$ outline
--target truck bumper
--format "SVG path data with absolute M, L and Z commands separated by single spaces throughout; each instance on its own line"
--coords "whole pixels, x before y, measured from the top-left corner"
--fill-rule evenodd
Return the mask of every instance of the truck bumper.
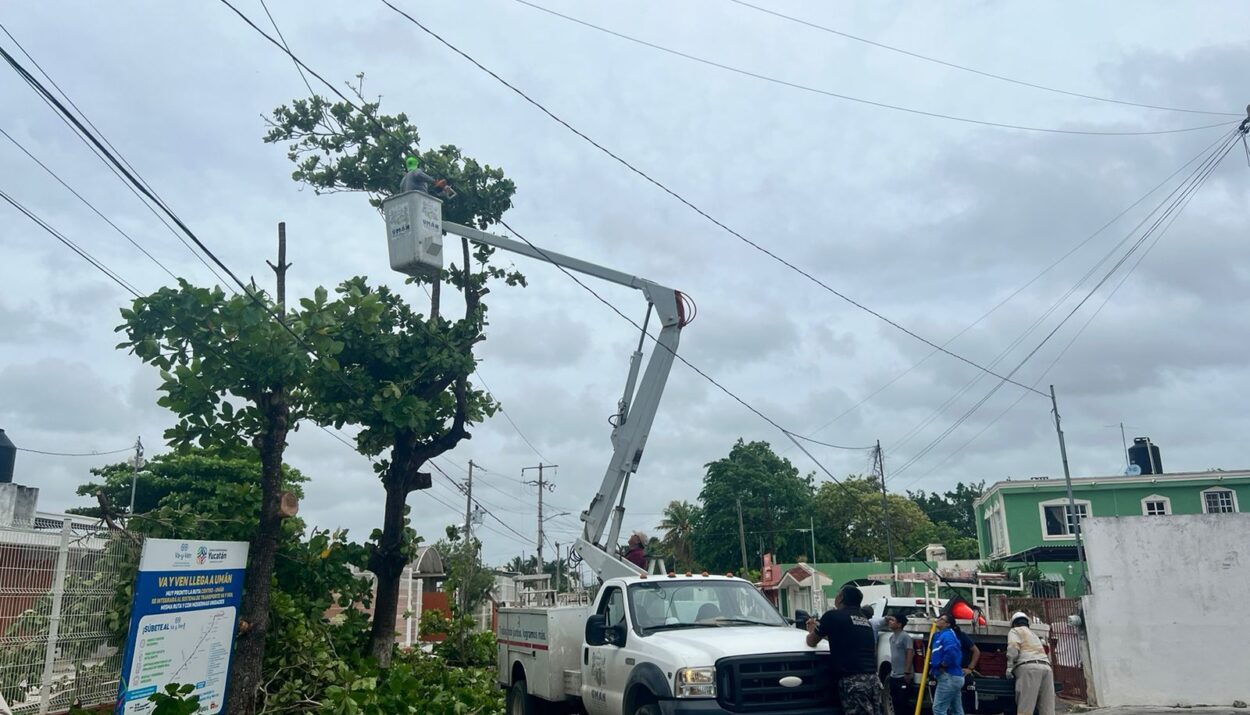
M 681 700 L 674 699 L 659 701 L 660 710 L 663 715 L 709 715 L 713 714 L 738 715 L 729 710 L 724 709 L 713 699 Z M 826 708 L 805 708 L 803 709 L 779 709 L 767 711 L 769 715 L 830 715 L 839 711 Z

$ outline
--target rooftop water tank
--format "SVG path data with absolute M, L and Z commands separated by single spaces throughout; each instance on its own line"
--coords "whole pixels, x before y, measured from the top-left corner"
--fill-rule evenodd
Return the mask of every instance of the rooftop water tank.
M 1140 468 L 1140 473 L 1144 475 L 1153 474 L 1163 474 L 1163 468 L 1158 446 L 1153 444 L 1148 437 L 1136 437 L 1128 451 L 1130 464 L 1135 465 Z
M 8 438 L 3 429 L 0 429 L 0 483 L 11 483 L 13 480 L 17 449 L 11 440 Z

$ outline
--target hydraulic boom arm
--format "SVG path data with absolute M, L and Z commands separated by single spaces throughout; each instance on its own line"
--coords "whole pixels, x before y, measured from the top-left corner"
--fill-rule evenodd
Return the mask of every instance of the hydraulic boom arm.
M 583 533 L 572 547 L 600 578 L 638 575 L 642 570 L 616 555 L 616 546 L 624 511 L 623 503 L 630 475 L 637 471 L 679 343 L 680 332 L 688 320 L 684 314 L 680 294 L 675 290 L 625 273 L 444 220 L 442 227 L 445 232 L 464 237 L 471 241 L 546 261 L 569 270 L 640 290 L 648 301 L 648 321 L 653 308 L 661 327 L 640 384 L 637 380 L 642 360 L 646 321 L 637 348 L 632 355 L 624 392 L 612 422 L 611 438 L 613 453 L 602 482 L 588 509 L 582 513 Z

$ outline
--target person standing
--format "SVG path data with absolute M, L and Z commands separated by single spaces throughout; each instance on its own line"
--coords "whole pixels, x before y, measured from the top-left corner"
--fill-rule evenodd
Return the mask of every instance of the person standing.
M 1029 617 L 1020 611 L 1012 615 L 1012 628 L 1008 633 L 1007 670 L 1015 680 L 1016 707 L 1018 715 L 1033 715 L 1036 706 L 1039 715 L 1055 715 L 1055 697 L 1053 673 L 1047 654 L 1039 637 L 1031 630 Z
M 952 619 L 951 624 L 951 630 L 959 641 L 961 649 L 961 664 L 962 672 L 965 678 L 971 675 L 975 670 L 979 662 L 982 653 L 976 645 L 968 635 L 964 633 L 956 621 Z
M 876 673 L 876 643 L 870 621 L 861 612 L 863 596 L 861 591 L 853 586 L 845 586 L 835 596 L 834 609 L 826 612 L 819 620 L 811 619 L 807 620 L 807 646 L 815 647 L 823 640 L 828 640 L 835 684 L 840 696 L 843 715 L 881 715 L 881 684 Z
M 962 691 L 964 683 L 964 675 L 962 667 L 962 651 L 959 640 L 951 629 L 954 619 L 950 614 L 942 614 L 935 621 L 937 632 L 933 638 L 930 654 L 930 671 L 935 674 L 936 684 L 932 709 L 934 715 L 964 715 L 962 700 Z
M 912 657 L 913 639 L 904 629 L 907 623 L 906 615 L 896 615 L 886 616 L 885 622 L 889 632 L 889 642 L 891 667 L 888 688 L 890 701 L 894 715 L 907 715 L 911 712 L 908 706 L 908 693 L 911 687 L 913 676 L 913 661 Z

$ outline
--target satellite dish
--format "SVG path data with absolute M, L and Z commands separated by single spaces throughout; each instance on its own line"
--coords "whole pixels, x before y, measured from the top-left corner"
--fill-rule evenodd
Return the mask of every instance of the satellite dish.
M 1134 464 L 1130 464 L 1124 473 L 1129 476 L 1139 476 L 1143 473 L 1140 465 Z

